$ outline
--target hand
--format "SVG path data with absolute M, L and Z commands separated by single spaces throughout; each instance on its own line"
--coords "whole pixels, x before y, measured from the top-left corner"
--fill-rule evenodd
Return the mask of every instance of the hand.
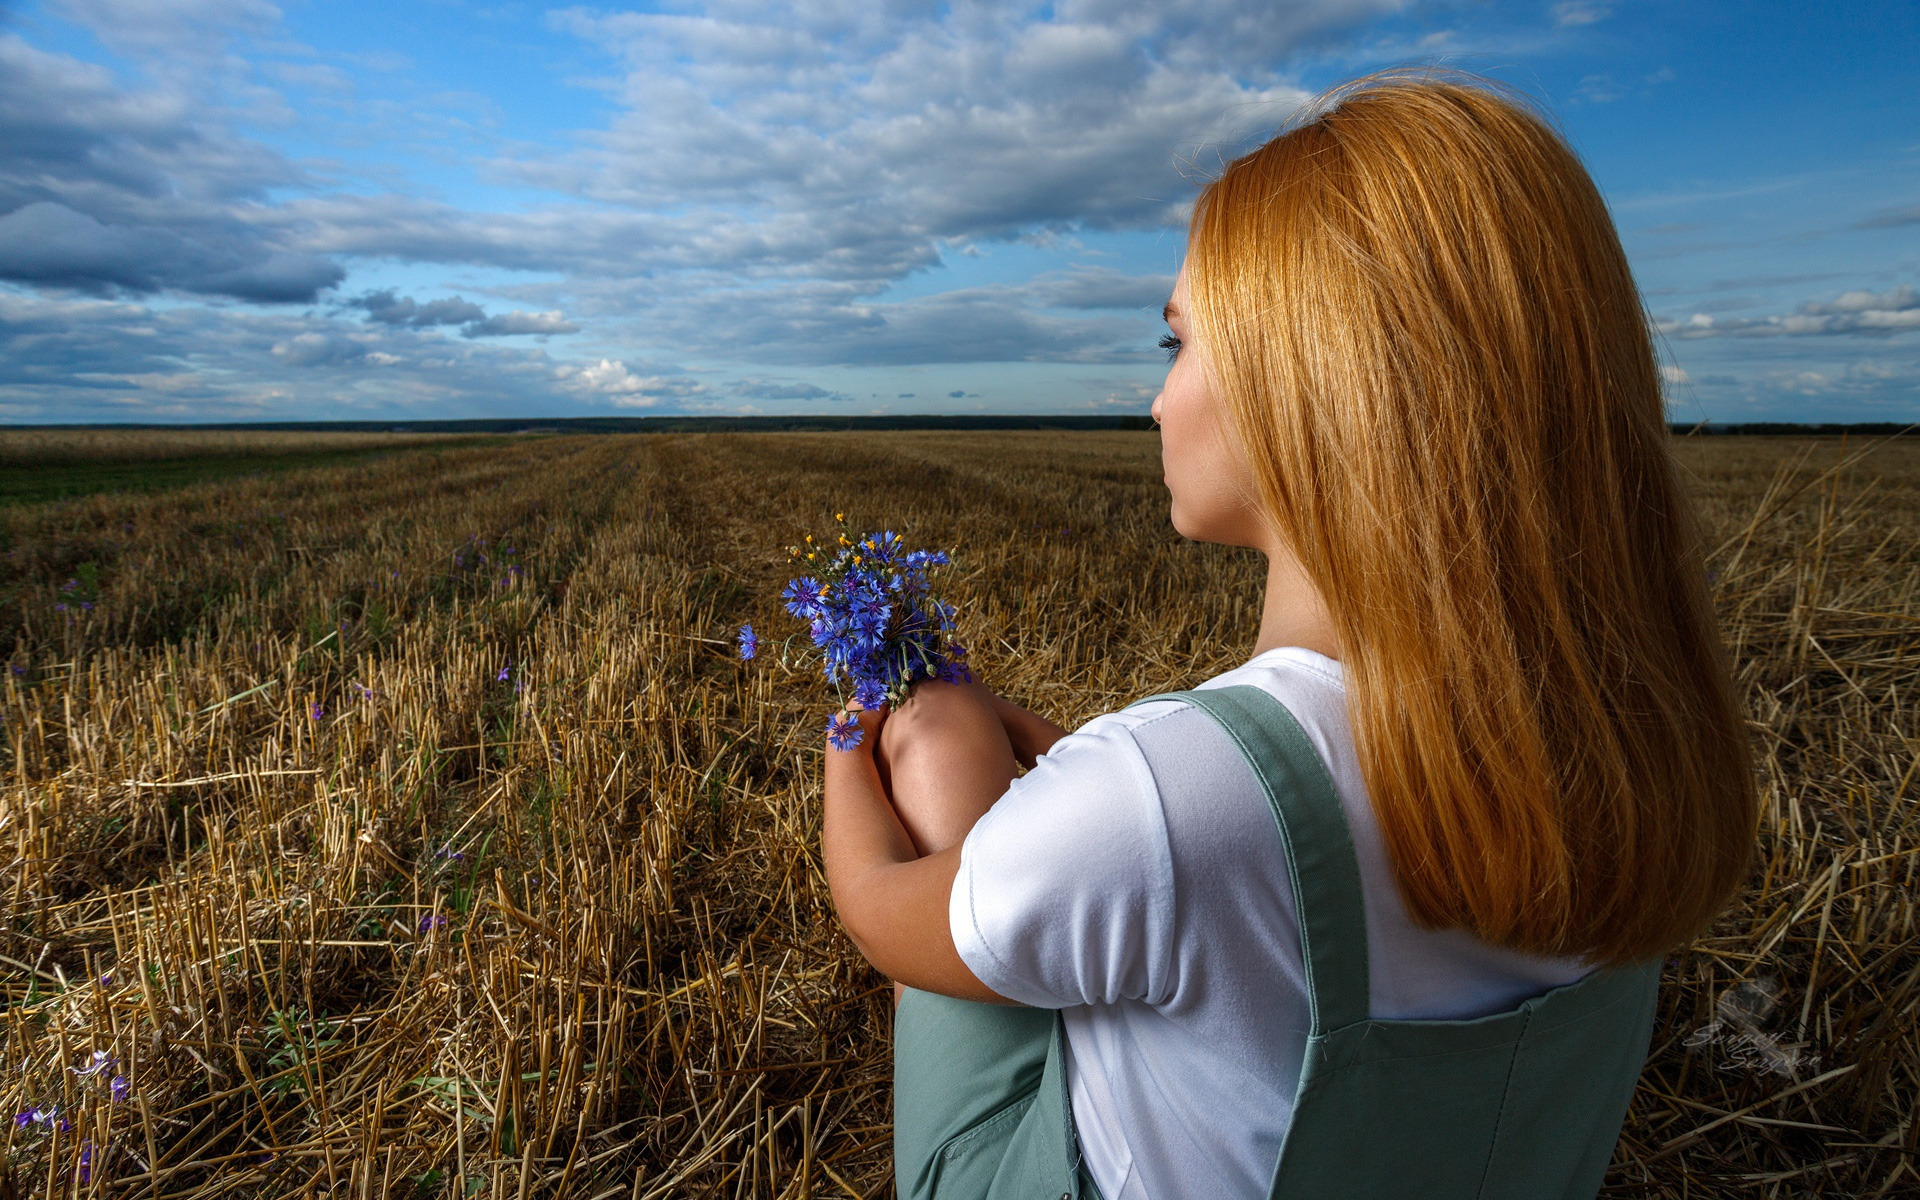
M 828 753 L 864 753 L 871 758 L 877 747 L 881 730 L 891 711 L 889 705 L 883 704 L 872 710 L 863 709 L 856 699 L 848 699 L 843 712 L 853 718 L 863 732 L 858 743 L 848 751 L 838 751 L 830 739 L 828 743 Z
M 1031 770 L 1039 756 L 1047 753 L 1058 740 L 1066 735 L 1066 730 L 1050 721 L 994 693 L 976 680 L 971 686 L 977 688 L 1000 720 L 1017 759 L 1023 768 Z

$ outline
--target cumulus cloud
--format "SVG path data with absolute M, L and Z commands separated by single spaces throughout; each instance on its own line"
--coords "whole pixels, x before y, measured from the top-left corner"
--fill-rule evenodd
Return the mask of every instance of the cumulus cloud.
M 1042 8 L 1018 4 L 917 11 L 735 3 L 708 15 L 567 11 L 556 19 L 628 64 L 620 95 L 628 110 L 583 154 L 516 164 L 523 178 L 607 203 L 642 210 L 699 204 L 796 218 L 828 235 L 824 259 L 877 242 L 923 247 L 940 238 L 1002 238 L 1037 227 L 1140 228 L 1175 222 L 1190 186 L 1177 155 L 1285 118 L 1306 96 L 1271 75 L 1277 57 L 1402 4 L 1318 1 L 1277 7 L 1245 0 L 1160 8 L 1094 2 Z
M 712 391 L 711 385 L 680 375 L 635 373 L 624 361 L 603 359 L 596 364 L 587 366 L 568 364 L 554 369 L 553 376 L 565 388 L 576 395 L 622 407 L 652 407 L 666 400 L 680 400 L 707 395 Z
M 369 349 L 362 342 L 330 332 L 303 332 L 273 345 L 270 353 L 293 367 L 335 366 L 357 362 L 366 358 Z
M 1656 323 L 1659 331 L 1678 338 L 1827 336 L 1832 335 L 1885 336 L 1920 329 L 1920 296 L 1911 285 L 1901 285 L 1887 292 L 1849 291 L 1829 301 L 1802 303 L 1794 313 L 1753 318 L 1718 318 L 1700 311 L 1683 318 L 1667 318 Z

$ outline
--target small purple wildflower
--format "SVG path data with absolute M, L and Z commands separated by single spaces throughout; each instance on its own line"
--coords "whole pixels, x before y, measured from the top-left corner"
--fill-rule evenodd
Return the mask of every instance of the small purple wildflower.
M 110 1092 L 111 1102 L 120 1103 L 126 1100 L 130 1092 L 130 1084 L 124 1075 L 115 1075 L 110 1082 Z
M 496 677 L 496 682 L 505 682 L 509 680 L 510 676 L 510 666 L 506 666 L 501 668 Z
M 14 1116 L 13 1120 L 17 1129 L 24 1129 L 33 1123 L 36 1115 L 30 1110 L 17 1112 Z
M 421 918 L 418 929 L 419 934 L 426 934 L 438 929 L 443 928 L 448 924 L 446 917 L 435 914 L 429 914 Z
M 738 654 L 744 660 L 751 660 L 757 655 L 758 640 L 750 623 L 742 625 L 738 634 Z
M 75 1074 L 85 1078 L 90 1078 L 112 1068 L 116 1065 L 114 1059 L 107 1051 L 97 1050 L 91 1054 L 85 1066 L 69 1069 Z
M 325 710 L 321 703 L 317 700 L 312 702 L 309 711 L 310 720 L 319 721 L 325 716 Z
M 77 578 L 70 578 L 62 587 L 62 592 L 71 593 L 77 589 L 79 585 Z
M 830 719 L 827 728 L 828 739 L 831 746 L 837 751 L 850 751 L 859 745 L 863 736 L 863 731 L 858 722 L 850 713 L 841 712 Z
M 84 1184 L 90 1182 L 90 1171 L 93 1158 L 93 1143 L 89 1140 L 83 1144 L 79 1158 L 79 1182 Z
M 54 607 L 55 611 L 65 613 L 68 607 L 64 602 L 60 603 L 56 603 Z
M 92 611 L 94 604 L 91 600 L 83 600 L 80 605 L 81 609 L 84 611 Z

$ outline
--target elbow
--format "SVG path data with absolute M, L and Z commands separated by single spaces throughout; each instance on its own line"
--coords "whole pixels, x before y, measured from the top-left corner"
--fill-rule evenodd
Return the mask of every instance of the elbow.
M 878 971 L 893 978 L 895 966 L 886 950 L 889 941 L 884 912 L 886 889 L 874 876 L 885 873 L 878 870 L 869 870 L 829 880 L 829 889 L 841 927 L 863 958 Z

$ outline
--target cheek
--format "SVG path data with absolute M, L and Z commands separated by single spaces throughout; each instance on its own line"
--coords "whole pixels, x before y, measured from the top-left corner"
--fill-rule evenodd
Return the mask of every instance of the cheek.
M 1170 520 L 1180 535 L 1197 541 L 1234 540 L 1242 531 L 1246 507 L 1240 482 L 1245 471 L 1226 445 L 1206 406 L 1207 397 L 1199 396 L 1187 404 L 1170 404 L 1162 427 L 1162 453 L 1164 477 L 1170 493 Z

